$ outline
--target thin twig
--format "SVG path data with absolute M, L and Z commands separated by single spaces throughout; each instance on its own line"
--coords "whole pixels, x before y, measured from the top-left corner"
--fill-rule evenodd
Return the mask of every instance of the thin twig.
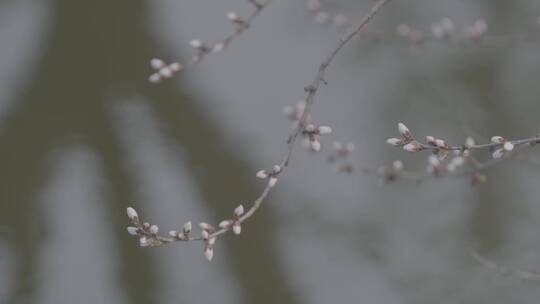
M 355 29 L 349 34 L 345 38 L 341 39 L 337 45 L 320 65 L 314 78 L 310 85 L 305 88 L 306 93 L 305 104 L 305 108 L 299 122 L 298 126 L 289 137 L 286 152 L 279 164 L 278 170 L 274 170 L 272 177 L 275 178 L 282 173 L 284 168 L 288 166 L 296 143 L 299 136 L 304 131 L 311 108 L 314 102 L 315 97 L 322 83 L 325 83 L 325 72 L 336 56 L 343 48 L 346 44 L 359 34 L 366 25 L 379 11 L 379 10 L 391 0 L 378 0 L 363 18 Z M 149 224 L 141 223 L 136 213 L 132 208 L 128 208 L 128 215 L 137 229 L 134 233 L 140 237 L 144 237 L 144 246 L 157 246 L 178 241 L 196 241 L 203 240 L 207 242 L 212 239 L 214 242 L 217 237 L 231 230 L 232 225 L 217 229 L 211 227 L 209 233 L 206 237 L 190 237 L 188 233 L 179 237 L 163 237 L 151 232 Z M 275 183 L 269 182 L 259 196 L 254 201 L 250 209 L 238 216 L 234 221 L 239 225 L 255 214 L 263 202 L 268 196 Z M 210 258 L 207 254 L 207 259 L 211 259 L 212 253 L 210 253 Z M 258 13 L 262 8 L 260 6 Z

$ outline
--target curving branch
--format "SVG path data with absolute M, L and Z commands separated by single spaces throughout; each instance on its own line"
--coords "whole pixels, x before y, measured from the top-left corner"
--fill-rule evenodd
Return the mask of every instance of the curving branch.
M 235 28 L 235 30 L 223 39 L 212 45 L 208 45 L 200 40 L 196 39 L 190 41 L 190 45 L 196 52 L 187 63 L 183 64 L 177 62 L 167 63 L 163 60 L 158 58 L 153 58 L 150 62 L 151 67 L 156 71 L 148 77 L 148 81 L 152 83 L 158 83 L 164 80 L 172 77 L 177 73 L 192 67 L 201 62 L 210 54 L 220 52 L 229 46 L 233 40 L 241 35 L 250 27 L 252 23 L 271 2 L 273 0 L 247 0 L 254 8 L 251 14 L 244 19 L 232 11 L 227 14 L 227 19 L 232 23 Z
M 355 28 L 333 48 L 324 61 L 320 64 L 312 83 L 305 88 L 306 94 L 304 107 L 297 126 L 288 139 L 286 152 L 279 164 L 274 166 L 272 170 L 267 171 L 263 170 L 257 172 L 256 177 L 269 181 L 260 195 L 253 202 L 251 207 L 244 213 L 244 208 L 241 204 L 234 210 L 232 218 L 224 220 L 216 227 L 204 222 L 200 224 L 201 232 L 200 236 L 191 236 L 192 228 L 191 222 L 185 223 L 180 232 L 173 230 L 169 232 L 169 237 L 159 235 L 159 226 L 142 221 L 135 210 L 131 207 L 127 208 L 128 217 L 133 225 L 127 228 L 129 233 L 138 237 L 142 247 L 155 247 L 175 242 L 204 241 L 204 256 L 210 261 L 213 257 L 213 246 L 218 237 L 232 230 L 236 235 L 241 233 L 241 224 L 255 214 L 276 184 L 278 178 L 288 166 L 296 143 L 301 134 L 311 142 L 312 149 L 317 151 L 321 144 L 316 144 L 320 135 L 330 133 L 331 129 L 325 126 L 318 127 L 309 123 L 310 111 L 316 95 L 322 84 L 326 84 L 325 73 L 327 69 L 344 46 L 360 33 L 369 22 L 389 0 L 378 0 Z

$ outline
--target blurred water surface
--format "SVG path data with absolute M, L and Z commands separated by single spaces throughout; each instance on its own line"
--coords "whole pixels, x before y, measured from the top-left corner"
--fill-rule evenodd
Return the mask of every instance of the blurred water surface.
M 273 1 L 251 28 L 225 51 L 211 56 L 199 66 L 159 86 L 147 84 L 149 58 L 157 56 L 169 61 L 189 59 L 189 39 L 218 40 L 231 30 L 224 16 L 231 9 L 245 16 L 249 8 L 245 0 L 94 0 L 4 0 L 0 6 L 0 303 L 385 303 L 537 303 L 540 295 L 539 283 L 499 275 L 474 261 L 469 254 L 471 247 L 499 263 L 521 269 L 540 270 L 540 211 L 539 196 L 540 166 L 512 160 L 487 171 L 489 183 L 472 188 L 468 179 L 434 180 L 419 184 L 406 182 L 380 187 L 373 176 L 336 176 L 323 157 L 299 149 L 279 185 L 257 215 L 245 225 L 241 237 L 227 236 L 218 242 L 213 263 L 205 262 L 200 244 L 178 244 L 150 250 L 137 247 L 137 242 L 126 234 L 125 206 L 132 205 L 164 230 L 177 228 L 187 220 L 217 222 L 240 203 L 248 204 L 264 186 L 252 177 L 258 169 L 271 166 L 283 152 L 290 125 L 280 114 L 282 107 L 303 98 L 303 89 L 341 33 L 316 24 L 302 1 Z M 403 121 L 421 136 L 433 134 L 461 143 L 467 135 L 526 137 L 538 132 L 540 41 L 519 39 L 520 33 L 540 34 L 538 1 L 444 1 L 392 1 L 372 23 L 371 28 L 392 31 L 402 22 L 424 28 L 448 15 L 461 27 L 485 17 L 491 33 L 511 35 L 494 43 L 429 43 L 419 48 L 395 41 L 354 40 L 338 57 L 327 76 L 329 83 L 319 93 L 313 115 L 316 121 L 334 127 L 333 139 L 353 141 L 358 146 L 352 160 L 359 167 L 374 167 L 400 157 L 413 169 L 424 170 L 425 156 L 405 154 L 387 146 L 383 140 L 395 134 L 395 123 Z M 359 20 L 373 1 L 327 1 L 329 7 Z M 538 162 L 536 150 L 524 155 Z

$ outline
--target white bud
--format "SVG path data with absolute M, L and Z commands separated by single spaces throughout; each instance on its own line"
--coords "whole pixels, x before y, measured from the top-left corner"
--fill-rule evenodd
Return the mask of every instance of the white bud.
M 465 161 L 466 160 L 462 157 L 456 157 L 452 159 L 452 163 L 457 166 L 461 166 L 464 165 Z
M 153 234 L 158 234 L 159 230 L 159 227 L 157 225 L 153 225 L 149 228 L 149 232 Z
M 428 160 L 429 164 L 435 167 L 436 167 L 440 165 L 440 161 L 437 156 L 433 155 L 430 155 L 428 158 Z
M 207 230 L 203 230 L 201 233 L 201 238 L 206 241 L 207 239 L 208 241 L 209 236 L 209 232 Z
M 153 58 L 152 60 L 151 58 L 150 64 L 152 68 L 157 70 L 163 68 L 165 66 L 165 62 L 162 60 L 157 58 Z
M 316 13 L 315 18 L 316 22 L 320 24 L 324 24 L 328 22 L 330 20 L 330 16 L 327 12 L 323 11 L 320 11 Z
M 401 24 L 397 27 L 397 31 L 399 35 L 404 37 L 408 36 L 411 32 L 411 28 L 406 24 Z
M 241 226 L 239 222 L 235 222 L 233 226 L 233 230 L 234 234 L 239 235 L 241 232 Z
M 176 237 L 178 236 L 178 232 L 174 230 L 170 230 L 168 233 L 168 235 L 172 237 Z
M 416 142 L 412 142 L 403 146 L 403 149 L 410 152 L 417 152 L 421 150 L 421 146 Z
M 212 52 L 216 53 L 220 52 L 225 48 L 225 44 L 223 43 L 218 43 L 214 45 L 212 49 Z
M 289 116 L 293 116 L 296 112 L 293 106 L 287 105 L 282 108 L 284 115 Z
M 426 136 L 426 142 L 432 145 L 436 145 L 435 141 L 436 139 L 432 136 Z
M 208 246 L 206 248 L 205 246 L 204 254 L 205 258 L 209 261 L 211 261 L 213 257 L 213 248 Z
M 199 227 L 203 230 L 212 230 L 212 226 L 209 224 L 205 222 L 201 222 L 199 225 Z
M 333 149 L 338 151 L 343 150 L 343 145 L 342 143 L 338 141 L 334 141 L 332 147 L 333 145 Z
M 491 138 L 491 142 L 496 143 L 502 143 L 506 140 L 503 137 L 499 136 L 494 136 Z
M 196 40 L 192 40 L 189 42 L 190 46 L 196 49 L 198 49 L 202 48 L 203 44 L 202 41 L 198 40 L 194 39 Z
M 412 135 L 410 131 L 402 122 L 398 123 L 398 128 L 399 132 L 404 138 L 408 139 L 412 138 Z
M 268 177 L 268 173 L 264 170 L 261 170 L 256 173 L 256 177 L 262 179 L 266 179 Z
M 512 151 L 514 148 L 514 144 L 510 143 L 512 142 L 506 141 L 503 146 L 504 150 L 508 151 Z
M 158 73 L 154 73 L 149 76 L 148 81 L 151 83 L 157 83 L 161 82 L 162 79 L 160 74 Z
M 174 62 L 176 63 L 171 63 L 169 66 L 170 69 L 174 72 L 179 72 L 183 67 L 180 63 Z
M 315 131 L 316 128 L 315 127 L 313 124 L 309 124 L 305 127 L 305 131 L 307 132 L 311 132 L 310 133 Z
M 183 232 L 187 234 L 189 234 L 190 233 L 192 229 L 192 225 L 191 221 L 186 222 L 183 226 Z
M 224 229 L 229 227 L 232 223 L 232 221 L 230 220 L 224 220 L 219 223 L 219 227 Z
M 386 140 L 387 143 L 394 146 L 399 146 L 403 144 L 403 140 L 399 138 L 390 138 Z
M 334 25 L 339 28 L 343 27 L 348 24 L 348 20 L 346 16 L 342 14 L 338 14 L 334 16 L 333 21 Z
M 311 147 L 314 151 L 318 151 L 317 152 L 321 150 L 321 144 L 318 140 L 314 139 L 315 140 L 311 140 Z
M 164 78 L 169 78 L 173 76 L 173 72 L 169 67 L 165 67 L 159 70 L 159 74 Z
M 281 172 L 281 167 L 278 165 L 274 165 L 273 168 L 273 172 L 276 173 L 276 174 Z
M 441 139 L 436 139 L 435 142 L 436 146 L 438 146 L 440 148 L 445 148 L 447 146 L 445 141 Z
M 138 233 L 138 229 L 137 227 L 129 226 L 127 228 L 127 232 L 131 235 L 137 235 Z
M 234 216 L 239 217 L 243 214 L 244 214 L 244 209 L 243 205 L 240 205 L 234 209 Z
M 332 129 L 328 126 L 319 126 L 318 128 L 319 134 L 330 134 L 332 131 Z
M 392 163 L 392 167 L 397 171 L 401 171 L 403 168 L 403 162 L 400 160 L 396 160 Z
M 233 22 L 237 22 L 241 20 L 240 19 L 238 15 L 234 12 L 231 12 L 227 13 L 227 19 L 228 19 Z
M 442 19 L 441 19 L 440 23 L 443 29 L 448 33 L 452 32 L 454 29 L 454 24 L 452 20 L 450 18 L 446 17 Z
M 273 176 L 275 177 L 272 177 L 270 178 L 268 183 L 269 187 L 274 187 L 276 185 L 277 181 L 277 177 Z
M 504 149 L 502 148 L 500 149 L 498 149 L 493 152 L 492 156 L 494 159 L 498 159 L 502 157 L 504 154 Z
M 127 210 L 127 215 L 129 219 L 133 220 L 139 217 L 138 216 L 138 215 L 134 208 L 130 207 L 128 207 Z
M 467 137 L 465 143 L 467 147 L 470 147 L 475 146 L 475 140 L 471 137 Z
M 214 245 L 217 239 L 216 237 L 209 237 L 207 243 L 207 244 L 211 246 Z
M 145 237 L 141 237 L 139 240 L 139 244 L 141 247 L 145 247 L 149 246 L 149 243 L 147 238 Z

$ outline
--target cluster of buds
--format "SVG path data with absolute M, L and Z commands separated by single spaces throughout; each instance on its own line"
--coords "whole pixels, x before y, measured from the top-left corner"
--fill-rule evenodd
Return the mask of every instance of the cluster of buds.
M 423 43 L 429 38 L 443 40 L 447 39 L 455 34 L 455 27 L 454 23 L 451 19 L 446 17 L 436 22 L 432 23 L 430 29 L 431 35 L 425 33 L 421 30 L 415 29 L 406 24 L 400 24 L 397 28 L 398 37 L 399 36 L 406 39 L 412 43 L 418 45 Z M 468 26 L 463 29 L 463 35 L 466 39 L 475 40 L 481 39 L 487 31 L 487 23 L 482 19 L 478 19 L 472 25 Z
M 256 177 L 262 179 L 267 179 L 269 187 L 274 187 L 277 182 L 279 174 L 280 174 L 282 170 L 281 166 L 277 165 L 274 165 L 272 170 L 270 171 L 265 170 L 261 170 L 256 173 Z
M 217 239 L 217 237 L 212 235 L 216 232 L 216 229 L 211 225 L 205 222 L 201 222 L 199 225 L 202 231 L 201 232 L 201 239 L 203 240 L 204 244 L 204 255 L 207 260 L 210 261 L 212 260 L 214 252 L 213 247 Z
M 158 83 L 165 79 L 171 78 L 177 73 L 183 69 L 183 66 L 179 63 L 176 62 L 168 64 L 163 60 L 158 58 L 154 58 L 150 60 L 150 65 L 155 72 L 149 76 L 148 81 L 152 83 Z
M 506 154 L 514 150 L 514 144 L 506 139 L 500 136 L 494 136 L 491 138 L 491 142 L 497 144 L 494 148 L 492 155 L 493 158 L 497 159 L 501 158 Z
M 450 159 L 450 161 L 445 162 L 435 155 L 430 155 L 428 158 L 427 172 L 435 176 L 448 172 L 453 172 L 457 170 L 457 169 L 465 164 L 465 159 L 461 156 L 457 156 Z
M 449 153 L 449 146 L 443 139 L 432 137 L 434 136 L 426 136 L 426 141 L 429 146 L 433 147 L 433 153 L 437 155 L 440 160 L 442 160 L 446 159 Z
M 228 46 L 234 38 L 242 34 L 244 30 L 248 28 L 253 18 L 257 15 L 259 11 L 263 9 L 269 1 L 259 0 L 247 0 L 255 7 L 256 11 L 248 18 L 243 18 L 234 12 L 229 12 L 226 16 L 228 20 L 236 26 L 236 30 L 231 34 L 213 45 L 209 45 L 198 39 L 194 39 L 189 42 L 189 44 L 195 51 L 195 55 L 190 59 L 192 60 L 184 65 L 178 63 L 166 64 L 162 59 L 151 59 L 151 67 L 157 71 L 149 76 L 149 81 L 153 83 L 158 83 L 165 79 L 173 77 L 176 73 L 189 67 L 199 62 L 209 53 L 216 53 L 220 52 Z
M 157 225 L 153 225 L 147 222 L 142 223 L 135 209 L 131 207 L 127 207 L 127 215 L 131 222 L 133 226 L 128 226 L 127 231 L 129 234 L 134 236 L 139 237 L 139 245 L 142 247 L 155 247 L 160 246 L 164 243 L 158 238 L 159 228 Z
M 399 24 L 397 28 L 397 34 L 401 37 L 406 39 L 412 43 L 418 45 L 422 44 L 425 40 L 425 36 L 423 32 L 419 30 L 415 29 L 410 26 L 406 24 Z
M 415 140 L 411 132 L 401 121 L 398 125 L 398 130 L 400 134 L 400 137 L 389 138 L 385 141 L 389 144 L 395 146 L 401 146 L 405 150 L 411 152 L 417 152 L 425 149 L 424 145 Z
M 471 25 L 466 27 L 464 30 L 465 37 L 470 38 L 468 39 L 478 40 L 482 38 L 484 36 L 488 29 L 487 24 L 483 19 L 478 19 Z
M 397 180 L 400 176 L 403 170 L 403 162 L 400 160 L 394 160 L 391 165 L 384 166 L 380 166 L 377 170 L 377 174 L 379 177 L 381 182 L 385 183 L 390 182 Z
M 168 234 L 171 237 L 179 241 L 184 241 L 189 240 L 191 231 L 192 231 L 192 225 L 191 221 L 189 221 L 185 223 L 180 231 L 172 230 L 169 231 Z
M 348 161 L 349 155 L 353 152 L 355 147 L 352 142 L 344 143 L 337 141 L 333 142 L 333 152 L 329 155 L 328 160 L 331 163 L 336 163 L 336 169 L 338 173 L 344 173 L 351 174 L 353 170 L 352 164 Z
M 444 18 L 440 20 L 440 21 L 432 23 L 431 28 L 431 32 L 434 38 L 441 39 L 446 39 L 450 37 L 453 33 L 454 31 L 454 25 L 453 21 L 449 18 Z
M 348 26 L 349 24 L 348 18 L 342 14 L 333 14 L 323 9 L 323 6 L 320 0 L 307 0 L 306 5 L 308 10 L 314 17 L 316 22 L 320 24 L 331 24 L 337 28 L 342 29 Z
M 326 134 L 330 134 L 333 130 L 328 126 L 316 126 L 312 124 L 309 124 L 301 131 L 304 136 L 304 145 L 312 150 L 317 152 L 321 150 L 321 144 L 320 140 L 322 135 Z
M 219 223 L 219 227 L 223 229 L 230 229 L 232 226 L 232 230 L 234 234 L 239 235 L 241 232 L 241 217 L 244 213 L 244 209 L 243 205 L 239 205 L 239 206 L 235 208 L 233 214 L 233 218 L 231 219 L 224 220 Z

